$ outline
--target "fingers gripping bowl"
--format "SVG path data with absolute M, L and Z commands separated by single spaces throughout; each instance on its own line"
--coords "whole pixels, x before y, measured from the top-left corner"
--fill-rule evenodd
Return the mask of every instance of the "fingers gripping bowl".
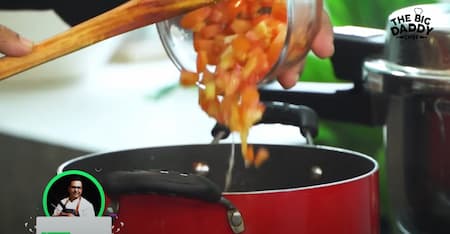
M 157 24 L 158 31 L 162 42 L 168 55 L 181 72 L 180 81 L 183 86 L 199 86 L 199 103 L 202 109 L 211 117 L 215 118 L 218 122 L 227 126 L 233 131 L 240 133 L 242 144 L 242 152 L 248 164 L 252 164 L 254 156 L 253 147 L 247 147 L 246 140 L 250 127 L 260 119 L 265 107 L 259 100 L 257 85 L 273 80 L 280 72 L 299 63 L 309 51 L 310 45 L 318 30 L 322 8 L 322 0 L 225 0 L 218 3 Z M 265 154 L 260 150 L 255 155 Z
M 306 55 L 310 48 L 312 42 L 317 33 L 320 24 L 322 7 L 322 0 L 286 0 L 285 4 L 286 10 L 285 20 L 286 24 L 286 35 L 283 39 L 283 43 L 282 48 L 275 59 L 277 60 L 272 66 L 269 71 L 264 77 L 263 81 L 268 81 L 272 80 L 283 70 L 301 61 Z M 178 69 L 183 70 L 196 71 L 196 61 L 197 53 L 193 45 L 194 33 L 190 30 L 185 29 L 179 24 L 183 16 L 179 16 L 156 24 L 161 41 L 168 55 Z M 231 4 L 235 4 L 241 1 L 227 1 Z

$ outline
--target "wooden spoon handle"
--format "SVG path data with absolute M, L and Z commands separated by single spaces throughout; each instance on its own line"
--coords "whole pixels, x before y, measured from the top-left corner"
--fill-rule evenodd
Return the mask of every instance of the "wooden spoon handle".
M 33 67 L 78 50 L 98 42 L 126 32 L 182 14 L 186 12 L 215 2 L 215 0 L 131 0 L 111 10 L 77 25 L 64 32 L 35 45 L 32 52 L 26 56 L 18 57 L 4 57 L 0 58 L 0 80 L 4 79 Z

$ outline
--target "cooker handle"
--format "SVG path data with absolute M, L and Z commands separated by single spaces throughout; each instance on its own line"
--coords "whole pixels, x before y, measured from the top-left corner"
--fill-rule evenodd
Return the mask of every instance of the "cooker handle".
M 217 185 L 207 178 L 201 175 L 182 173 L 174 171 L 161 170 L 149 169 L 151 170 L 121 171 L 115 171 L 106 175 L 103 185 L 108 196 L 113 199 L 112 203 L 116 203 L 118 196 L 129 194 L 151 194 L 174 195 L 188 198 L 197 199 L 208 202 L 216 202 L 226 208 L 226 215 L 231 229 L 233 233 L 237 234 L 244 231 L 244 222 L 240 212 L 229 200 L 222 196 L 222 191 Z M 116 209 L 120 206 L 116 205 Z
M 386 34 L 385 30 L 380 29 L 356 26 L 337 26 L 333 28 L 334 34 L 334 43 L 335 51 L 331 59 L 333 66 L 335 75 L 344 80 L 348 80 L 353 82 L 358 89 L 363 83 L 362 69 L 364 61 L 370 57 L 382 57 L 384 52 Z
M 307 106 L 301 105 L 295 105 L 282 102 L 273 102 L 263 102 L 266 108 L 260 121 L 255 124 L 270 123 L 277 123 L 295 126 L 299 127 L 302 135 L 307 138 L 308 142 L 312 142 L 311 138 L 316 137 L 318 133 L 318 117 L 315 111 Z M 229 135 L 230 131 L 227 127 L 220 123 L 216 123 L 211 132 L 214 138 L 226 139 Z
M 384 125 L 386 113 L 386 98 L 381 95 L 377 95 L 372 93 L 367 90 L 362 70 L 364 61 L 371 57 L 382 57 L 385 49 L 385 40 L 386 34 L 385 30 L 355 26 L 339 26 L 333 28 L 334 32 L 334 41 L 335 51 L 331 59 L 336 77 L 350 82 L 353 87 L 344 89 L 339 88 L 334 92 L 323 92 L 328 88 L 322 89 L 321 85 L 309 89 L 302 86 L 302 82 L 298 82 L 296 87 L 289 89 L 285 89 L 275 84 L 266 84 L 259 87 L 260 98 L 264 101 L 278 101 L 301 105 L 305 105 L 314 109 L 321 118 L 332 120 L 376 126 Z M 323 87 L 329 87 L 337 83 L 323 83 Z

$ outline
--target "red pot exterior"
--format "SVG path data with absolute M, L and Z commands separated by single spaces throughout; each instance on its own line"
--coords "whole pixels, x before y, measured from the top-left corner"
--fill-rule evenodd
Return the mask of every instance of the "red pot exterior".
M 231 193 L 223 195 L 236 206 L 243 216 L 245 227 L 243 234 L 297 234 L 301 233 L 312 234 L 338 233 L 347 234 L 374 234 L 379 233 L 379 205 L 378 172 L 374 171 L 373 173 L 353 180 L 327 185 L 308 188 L 255 193 Z M 118 217 L 115 221 L 115 228 L 120 227 L 120 233 L 125 234 L 149 233 L 168 234 L 203 234 L 225 234 L 233 233 L 228 223 L 225 209 L 222 205 L 184 198 L 156 195 L 127 195 L 121 197 L 119 201 L 120 207 Z

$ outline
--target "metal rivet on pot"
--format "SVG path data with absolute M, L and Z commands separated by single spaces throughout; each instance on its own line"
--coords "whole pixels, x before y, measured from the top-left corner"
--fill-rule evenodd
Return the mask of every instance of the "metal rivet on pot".
M 201 175 L 204 176 L 208 174 L 210 169 L 208 165 L 205 163 L 201 162 L 197 162 L 193 164 L 194 170 L 194 171 L 197 175 Z
M 237 209 L 233 208 L 227 211 L 228 221 L 233 233 L 237 234 L 241 233 L 245 230 L 243 218 L 241 214 Z
M 320 168 L 322 167 L 317 166 L 313 166 L 311 169 L 311 174 L 313 179 L 320 179 L 322 177 L 323 173 L 322 169 Z
M 99 173 L 102 172 L 103 168 L 94 168 L 95 172 Z
M 242 217 L 240 213 L 236 211 L 234 212 L 233 213 L 231 217 L 231 222 L 233 226 L 238 226 L 242 224 Z

